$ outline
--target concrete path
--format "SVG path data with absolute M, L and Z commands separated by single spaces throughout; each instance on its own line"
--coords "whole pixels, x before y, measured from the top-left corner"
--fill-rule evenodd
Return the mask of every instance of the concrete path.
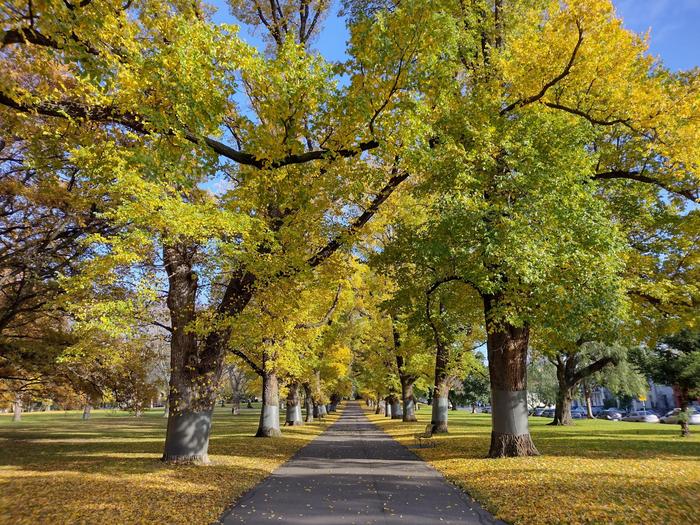
M 227 525 L 240 524 L 256 525 L 273 523 L 315 525 L 372 525 L 493 524 L 502 522 L 496 520 L 468 496 L 446 481 L 444 477 L 406 448 L 395 441 L 370 422 L 356 402 L 349 402 L 339 420 L 240 500 L 235 506 L 222 516 L 221 522 Z

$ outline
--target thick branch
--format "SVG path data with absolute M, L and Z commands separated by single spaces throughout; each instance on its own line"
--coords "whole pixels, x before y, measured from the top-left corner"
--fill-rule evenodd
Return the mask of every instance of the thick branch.
M 698 201 L 700 198 L 700 190 L 693 191 L 674 188 L 668 184 L 651 177 L 643 175 L 636 171 L 613 170 L 608 172 L 599 173 L 595 174 L 593 178 L 597 180 L 625 179 L 655 185 L 669 192 L 686 198 L 692 201 Z
M 380 207 L 391 195 L 396 190 L 400 184 L 408 178 L 409 174 L 405 172 L 399 172 L 398 168 L 392 169 L 392 176 L 387 183 L 374 198 L 367 209 L 363 213 L 353 220 L 349 226 L 342 232 L 337 235 L 306 262 L 312 268 L 319 265 L 327 259 L 343 245 L 345 239 L 353 235 L 359 230 L 376 214 Z
M 258 375 L 263 376 L 265 371 L 259 366 L 250 358 L 243 352 L 235 349 L 231 349 L 231 353 L 237 356 L 247 363 Z
M 603 370 L 607 366 L 611 364 L 618 364 L 618 359 L 614 357 L 610 356 L 600 359 L 579 370 L 573 375 L 574 385 L 578 384 L 582 380 L 588 377 L 597 372 Z
M 628 124 L 628 119 L 624 119 L 618 118 L 619 119 L 606 120 L 595 118 L 584 111 L 576 108 L 572 108 L 558 103 L 550 102 L 543 102 L 544 105 L 553 109 L 557 109 L 569 113 L 579 116 L 590 122 L 591 124 L 605 126 L 611 126 L 619 124 Z
M 108 122 L 122 125 L 141 134 L 147 134 L 151 133 L 141 116 L 127 112 L 121 112 L 112 107 L 94 106 L 70 101 L 56 102 L 43 102 L 36 104 L 17 102 L 0 91 L 0 104 L 4 105 L 22 113 L 34 113 L 45 116 L 64 118 L 82 119 L 98 122 Z M 252 154 L 234 149 L 215 139 L 207 137 L 201 138 L 190 132 L 185 132 L 184 137 L 189 141 L 195 144 L 207 147 L 219 155 L 227 158 L 237 163 L 263 169 L 272 169 L 319 160 L 338 158 L 349 158 L 378 147 L 379 143 L 375 139 L 359 143 L 354 147 L 335 150 L 327 148 L 296 154 L 291 154 L 277 160 L 261 159 Z M 175 130 L 167 130 L 165 134 L 174 135 Z
M 567 64 L 562 72 L 543 86 L 538 94 L 514 102 L 499 112 L 503 115 L 519 107 L 522 107 L 531 104 L 540 100 L 546 95 L 547 91 L 569 75 L 583 40 L 583 30 L 579 22 L 577 20 L 578 37 L 577 42 Z
M 309 329 L 318 328 L 326 324 L 330 324 L 331 318 L 338 304 L 339 300 L 340 293 L 342 289 L 342 285 L 339 285 L 336 292 L 333 302 L 328 310 L 324 316 L 321 320 L 314 323 L 299 323 L 294 327 L 297 329 Z

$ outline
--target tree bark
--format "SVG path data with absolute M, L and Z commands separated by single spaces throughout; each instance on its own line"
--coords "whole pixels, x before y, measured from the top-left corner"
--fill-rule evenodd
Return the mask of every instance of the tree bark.
M 690 430 L 688 418 L 688 398 L 689 392 L 687 388 L 681 388 L 679 397 L 681 413 L 685 413 L 686 417 L 682 420 L 679 419 L 681 428 L 681 437 L 688 437 L 690 434 Z
M 306 382 L 303 385 L 305 397 L 305 422 L 308 423 L 313 422 L 314 418 L 314 406 L 312 394 L 312 389 L 310 383 Z
M 403 419 L 403 411 L 401 405 L 401 400 L 396 396 L 392 396 L 391 407 L 391 419 Z
M 231 411 L 232 415 L 239 415 L 240 413 L 240 399 L 236 398 L 235 398 L 232 403 L 232 407 Z
M 403 412 L 403 422 L 413 422 L 417 421 L 415 413 L 415 406 L 414 387 L 413 382 L 402 381 L 402 390 Z
M 90 419 L 92 407 L 90 403 L 88 403 L 84 405 L 82 417 L 83 420 L 87 420 Z
M 384 401 L 385 403 L 385 417 L 392 417 L 392 396 L 387 396 Z
M 164 404 L 163 417 L 166 418 L 169 416 L 169 401 L 167 398 L 164 400 Z
M 277 437 L 281 436 L 279 421 L 279 387 L 277 375 L 274 371 L 266 370 L 264 365 L 263 367 L 264 372 L 262 377 L 263 381 L 263 387 L 262 404 L 259 425 L 255 437 Z M 266 351 L 263 351 L 264 361 L 266 361 L 265 356 Z
M 297 382 L 291 382 L 288 387 L 288 394 L 286 402 L 286 411 L 285 426 L 298 426 L 303 424 L 300 399 L 299 394 L 299 386 Z
M 592 411 L 592 396 L 591 387 L 586 383 L 584 383 L 584 394 L 586 405 L 587 419 L 595 419 Z
M 443 342 L 436 336 L 435 386 L 432 391 L 432 411 L 431 416 L 432 434 L 448 433 L 449 381 L 448 372 L 449 350 Z
M 550 425 L 561 426 L 571 425 L 573 422 L 571 414 L 571 407 L 573 398 L 575 391 L 575 387 L 570 387 L 566 385 L 560 385 L 557 395 L 557 399 L 555 407 L 555 413 L 554 418 Z
M 20 395 L 16 395 L 13 404 L 13 416 L 12 421 L 17 422 L 21 421 L 22 409 L 22 400 Z
M 483 295 L 487 335 L 487 347 L 491 385 L 492 431 L 489 458 L 539 455 L 529 433 L 527 397 L 527 377 L 526 370 L 529 339 L 529 330 L 527 326 L 517 327 L 507 322 L 500 322 L 496 317 L 496 311 L 501 300 L 499 296 Z
M 448 373 L 449 355 L 449 349 L 441 337 L 440 332 L 437 326 L 433 321 L 431 315 L 431 304 L 429 295 L 426 305 L 426 313 L 433 332 L 436 346 L 435 377 L 435 383 L 430 400 L 432 405 L 431 420 L 431 430 L 433 434 L 448 433 L 449 381 Z M 440 314 L 443 315 L 445 307 L 441 301 L 439 307 Z
M 223 362 L 223 352 L 215 335 L 208 337 L 207 346 L 201 353 L 195 334 L 189 329 L 196 316 L 197 274 L 193 270 L 196 248 L 183 244 L 164 247 L 163 255 L 169 282 L 167 302 L 171 319 L 171 372 L 169 386 L 169 410 L 163 461 L 178 463 L 208 463 L 208 446 L 212 414 L 216 396 L 214 387 L 218 382 Z

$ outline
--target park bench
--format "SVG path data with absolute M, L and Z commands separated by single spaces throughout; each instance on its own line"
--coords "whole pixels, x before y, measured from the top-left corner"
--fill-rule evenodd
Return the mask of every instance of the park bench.
M 432 423 L 428 424 L 423 432 L 415 434 L 414 436 L 418 443 L 422 449 L 424 442 L 428 444 L 434 446 L 436 442 L 433 440 Z

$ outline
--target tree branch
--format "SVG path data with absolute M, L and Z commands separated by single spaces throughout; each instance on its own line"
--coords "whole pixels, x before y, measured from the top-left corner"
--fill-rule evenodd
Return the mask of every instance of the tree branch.
M 234 349 L 230 349 L 231 353 L 239 357 L 244 361 L 260 376 L 264 375 L 263 369 L 259 366 L 250 358 L 246 354 L 239 350 Z
M 601 180 L 624 179 L 655 185 L 669 192 L 686 198 L 692 201 L 696 201 L 700 200 L 700 189 L 693 191 L 674 188 L 668 184 L 651 177 L 643 175 L 637 171 L 613 170 L 606 172 L 595 174 L 593 178 L 596 180 Z
M 19 102 L 0 92 L 0 104 L 4 105 L 22 113 L 34 113 L 45 116 L 64 118 L 81 119 L 98 122 L 107 122 L 122 125 L 141 134 L 148 135 L 153 133 L 140 116 L 129 112 L 121 112 L 112 107 L 94 106 L 71 101 L 55 102 L 42 102 L 35 104 L 31 104 Z M 336 150 L 327 148 L 296 154 L 291 154 L 279 159 L 261 159 L 252 154 L 237 150 L 215 139 L 208 137 L 201 138 L 190 132 L 185 131 L 184 136 L 188 141 L 194 144 L 207 147 L 219 155 L 227 158 L 237 163 L 254 167 L 260 169 L 272 169 L 319 160 L 354 157 L 360 153 L 374 149 L 379 146 L 379 142 L 375 140 L 364 141 L 351 148 L 341 148 Z M 166 130 L 165 135 L 176 135 L 175 130 Z
M 607 366 L 611 364 L 616 364 L 620 361 L 615 357 L 609 356 L 600 359 L 592 363 L 576 372 L 573 376 L 574 384 L 578 383 L 582 380 L 603 369 Z
M 326 260 L 341 247 L 347 237 L 351 236 L 364 226 L 377 212 L 379 208 L 391 195 L 396 190 L 400 184 L 408 178 L 409 174 L 405 172 L 400 172 L 396 166 L 392 171 L 392 176 L 387 183 L 374 198 L 367 209 L 363 213 L 353 220 L 349 226 L 342 232 L 338 234 L 313 256 L 307 260 L 307 264 L 312 268 L 316 267 Z
M 326 324 L 330 324 L 331 317 L 333 314 L 338 304 L 339 300 L 339 296 L 342 289 L 342 285 L 338 285 L 338 287 L 333 301 L 330 307 L 324 316 L 320 321 L 313 323 L 298 323 L 295 327 L 295 329 L 309 329 L 318 328 Z
M 583 30 L 578 20 L 577 19 L 576 24 L 578 31 L 578 39 L 568 62 L 563 71 L 558 75 L 544 85 L 540 92 L 535 95 L 514 102 L 505 108 L 501 110 L 500 114 L 503 115 L 517 108 L 531 104 L 540 100 L 546 95 L 547 91 L 569 75 L 583 40 Z

